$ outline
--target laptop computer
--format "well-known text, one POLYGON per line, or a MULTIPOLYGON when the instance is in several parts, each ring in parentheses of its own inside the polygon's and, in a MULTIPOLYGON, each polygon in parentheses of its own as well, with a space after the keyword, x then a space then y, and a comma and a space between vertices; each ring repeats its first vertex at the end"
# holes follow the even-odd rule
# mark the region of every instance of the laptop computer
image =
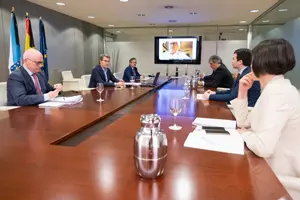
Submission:
POLYGON ((153 81, 153 83, 141 83, 141 86, 144 87, 155 87, 157 83, 160 73, 161 72, 157 72, 153 81))

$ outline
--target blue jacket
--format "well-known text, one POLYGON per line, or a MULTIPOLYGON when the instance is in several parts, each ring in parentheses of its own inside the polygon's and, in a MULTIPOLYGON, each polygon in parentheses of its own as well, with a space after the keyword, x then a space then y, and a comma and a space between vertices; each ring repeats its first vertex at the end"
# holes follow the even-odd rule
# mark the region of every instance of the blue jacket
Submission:
MULTIPOLYGON (((236 98, 237 98, 238 94, 239 86, 239 80, 245 75, 251 72, 251 68, 249 67, 247 67, 242 73, 235 81, 233 86, 230 90, 224 91, 217 91, 216 94, 210 95, 209 100, 213 100, 217 101, 228 102, 228 103, 232 100, 236 98)), ((252 86, 248 91, 248 106, 250 107, 254 107, 255 104, 260 95, 261 91, 260 84, 258 81, 255 81, 252 86)))
POLYGON ((10 106, 23 106, 36 105, 44 102, 44 94, 54 90, 54 88, 48 83, 46 78, 44 72, 41 72, 37 73, 38 80, 40 85, 42 94, 38 95, 34 84, 31 77, 30 76, 26 70, 22 67, 20 67, 19 70, 12 72, 9 76, 7 82, 7 105, 10 106))
POLYGON ((131 70, 133 69, 129 66, 124 70, 123 78, 124 82, 130 82, 131 75, 132 76, 134 76, 134 74, 133 70, 135 71, 136 76, 135 76, 135 80, 140 79, 140 75, 141 76, 138 71, 136 67, 133 68, 135 69, 131 70))
POLYGON ((106 81, 104 72, 101 66, 99 65, 97 65, 92 71, 90 80, 89 84, 89 88, 96 88, 98 82, 99 83, 103 83, 104 86, 114 86, 115 84, 113 83, 118 82, 119 82, 119 80, 115 78, 115 77, 112 73, 108 67, 106 72, 108 81, 106 81))

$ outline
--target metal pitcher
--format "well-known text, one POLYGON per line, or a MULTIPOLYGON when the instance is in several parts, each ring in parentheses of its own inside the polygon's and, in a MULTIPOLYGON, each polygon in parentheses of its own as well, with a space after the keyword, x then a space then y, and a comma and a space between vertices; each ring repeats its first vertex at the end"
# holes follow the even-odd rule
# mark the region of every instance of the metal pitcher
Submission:
POLYGON ((140 130, 137 133, 134 140, 134 158, 136 170, 137 174, 143 178, 148 179, 154 179, 162 175, 164 171, 164 167, 166 162, 167 156, 167 138, 165 133, 160 129, 160 125, 161 119, 157 114, 149 114, 145 115, 142 115, 140 119, 142 126, 140 130))

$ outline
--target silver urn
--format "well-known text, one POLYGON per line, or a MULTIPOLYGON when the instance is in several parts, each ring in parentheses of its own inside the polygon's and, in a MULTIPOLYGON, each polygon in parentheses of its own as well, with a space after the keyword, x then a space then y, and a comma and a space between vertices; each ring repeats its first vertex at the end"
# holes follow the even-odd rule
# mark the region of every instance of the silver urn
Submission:
POLYGON ((157 114, 149 114, 145 115, 142 115, 140 119, 142 126, 140 130, 137 133, 134 140, 134 158, 136 170, 137 174, 143 178, 148 179, 155 179, 163 174, 166 161, 167 157, 167 138, 165 133, 160 129, 160 125, 161 119, 157 114))

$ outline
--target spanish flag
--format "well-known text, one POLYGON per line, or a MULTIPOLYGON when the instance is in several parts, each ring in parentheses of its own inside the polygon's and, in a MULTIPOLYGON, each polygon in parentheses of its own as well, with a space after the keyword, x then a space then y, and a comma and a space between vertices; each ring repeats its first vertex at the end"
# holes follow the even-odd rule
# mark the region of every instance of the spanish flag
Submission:
POLYGON ((25 44, 25 50, 23 51, 29 50, 27 49, 33 48, 35 47, 34 42, 32 31, 31 22, 29 18, 28 13, 26 13, 26 29, 25 44))

